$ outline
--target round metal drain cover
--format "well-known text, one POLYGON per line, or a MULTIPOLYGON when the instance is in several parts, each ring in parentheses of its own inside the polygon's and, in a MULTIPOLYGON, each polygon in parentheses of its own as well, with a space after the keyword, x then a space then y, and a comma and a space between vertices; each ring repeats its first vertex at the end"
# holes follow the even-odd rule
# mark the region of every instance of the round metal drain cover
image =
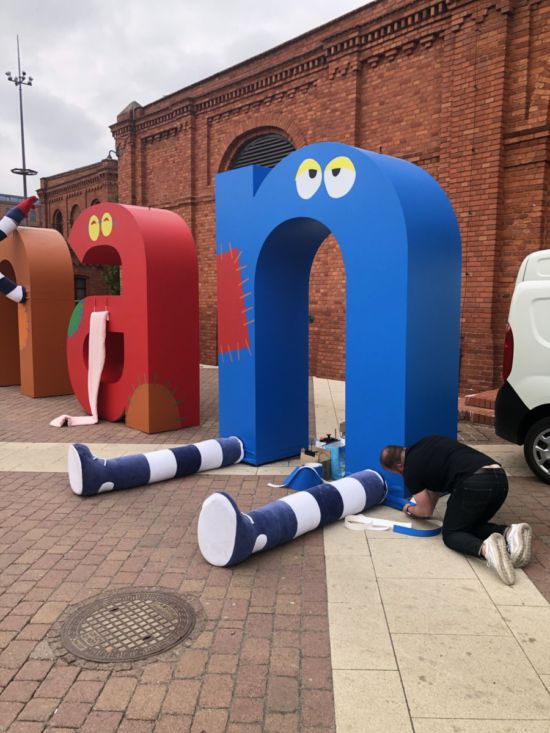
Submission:
POLYGON ((126 590, 101 595, 81 606, 62 624, 59 637, 63 646, 74 656, 95 662, 125 662, 138 660, 167 651, 188 636, 195 626, 196 614, 190 603, 174 592, 158 590, 126 590))

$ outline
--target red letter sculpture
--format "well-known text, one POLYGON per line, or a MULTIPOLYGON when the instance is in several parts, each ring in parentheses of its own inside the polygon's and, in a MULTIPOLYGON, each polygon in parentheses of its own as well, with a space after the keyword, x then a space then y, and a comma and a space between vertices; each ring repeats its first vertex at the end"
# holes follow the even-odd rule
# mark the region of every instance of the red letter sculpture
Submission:
POLYGON ((69 327, 67 350, 70 375, 74 391, 84 408, 90 411, 87 388, 89 322, 92 311, 108 311, 106 359, 99 391, 98 417, 113 421, 125 416, 127 425, 147 433, 166 431, 199 424, 198 275, 196 248, 190 231, 181 216, 169 211, 109 203, 91 206, 79 216, 70 234, 69 243, 83 264, 121 265, 121 295, 87 296, 74 310, 69 327))

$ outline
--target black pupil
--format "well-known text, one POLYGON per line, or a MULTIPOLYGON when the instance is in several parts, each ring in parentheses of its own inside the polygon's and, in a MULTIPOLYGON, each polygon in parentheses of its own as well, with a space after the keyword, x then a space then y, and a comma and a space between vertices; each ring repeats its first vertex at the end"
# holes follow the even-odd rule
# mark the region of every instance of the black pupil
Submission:
POLYGON ((341 169, 339 168, 335 168, 331 170, 334 177, 338 176, 340 172, 341 169))
POLYGON ((317 174, 317 170, 315 169, 310 169, 308 170, 309 176, 312 180, 313 179, 315 178, 317 174))

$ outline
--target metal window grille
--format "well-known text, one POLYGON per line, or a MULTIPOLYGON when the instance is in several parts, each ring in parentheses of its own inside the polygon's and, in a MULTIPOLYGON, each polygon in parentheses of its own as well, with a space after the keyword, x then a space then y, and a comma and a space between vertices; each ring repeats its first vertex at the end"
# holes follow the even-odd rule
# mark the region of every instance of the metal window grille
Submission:
POLYGON ((275 133, 261 135, 246 143, 238 150, 230 166, 230 169, 238 168, 251 165, 261 165, 267 167, 273 167, 295 149, 292 143, 282 135, 275 133))

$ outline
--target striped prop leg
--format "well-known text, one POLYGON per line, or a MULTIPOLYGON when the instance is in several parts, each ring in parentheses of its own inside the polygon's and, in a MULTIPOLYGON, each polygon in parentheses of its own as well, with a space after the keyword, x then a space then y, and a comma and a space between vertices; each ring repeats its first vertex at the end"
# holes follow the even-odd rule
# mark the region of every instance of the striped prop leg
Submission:
POLYGON ((76 495, 90 496, 105 492, 136 487, 156 482, 190 475, 197 472, 215 469, 240 462, 244 456, 244 448, 241 440, 235 437, 213 439, 185 446, 110 459, 101 459, 94 456, 86 445, 76 443, 69 446, 68 459, 68 471, 70 487, 76 495))
MULTIPOLYGON (((21 202, 16 206, 8 210, 6 214, 0 219, 0 242, 15 231, 23 219, 27 216, 34 206, 37 200, 37 196, 31 196, 21 202)), ((10 299, 17 303, 24 303, 26 296, 25 289, 15 283, 5 276, 0 273, 0 292, 10 299)))
POLYGON ((217 492, 208 497, 203 504, 198 522, 198 540, 201 553, 210 564, 218 566, 231 566, 243 561, 255 552, 266 550, 289 541, 307 532, 334 522, 350 514, 356 514, 383 502, 386 495, 387 487, 384 478, 375 471, 368 469, 336 481, 322 484, 277 500, 247 514, 241 512, 232 497, 223 492, 217 492))
POLYGON ((0 274, 0 293, 1 293, 11 300, 17 303, 23 303, 26 298, 26 292, 24 287, 17 284, 1 273, 0 274))

